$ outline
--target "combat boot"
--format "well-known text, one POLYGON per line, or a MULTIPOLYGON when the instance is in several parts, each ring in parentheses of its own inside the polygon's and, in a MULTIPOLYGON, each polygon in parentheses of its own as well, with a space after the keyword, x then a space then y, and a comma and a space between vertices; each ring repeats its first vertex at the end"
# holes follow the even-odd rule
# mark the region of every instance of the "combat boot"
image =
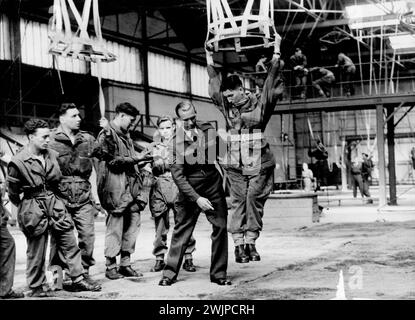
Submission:
POLYGON ((136 271, 130 266, 120 266, 118 272, 125 277, 142 277, 143 275, 143 274, 136 271))
POLYGON ((184 263, 183 264, 183 269, 189 272, 195 272, 196 270, 195 266, 193 264, 192 259, 186 259, 184 263))
POLYGON ((105 275, 108 279, 113 280, 117 280, 125 277, 117 271, 117 268, 106 269, 105 275))
POLYGON ((250 261, 261 261, 260 256, 256 249, 255 244, 246 244, 245 249, 246 253, 249 258, 250 261))
POLYGON ((74 292, 87 291, 101 291, 101 286, 97 284, 92 284, 88 282, 85 278, 83 278, 79 281, 75 282, 74 281, 70 289, 70 291, 74 292))
POLYGON ((247 255, 246 254, 245 250, 244 245, 239 245, 235 247, 235 261, 238 263, 248 263, 249 261, 249 256, 247 255))
POLYGON ((165 265, 166 265, 164 261, 162 260, 156 260, 156 262, 154 266, 150 271, 153 272, 158 272, 164 269, 165 265))
POLYGON ((28 297, 39 298, 41 298, 50 297, 49 293, 45 291, 44 291, 42 286, 38 286, 40 287, 35 288, 34 287, 28 295, 28 297))

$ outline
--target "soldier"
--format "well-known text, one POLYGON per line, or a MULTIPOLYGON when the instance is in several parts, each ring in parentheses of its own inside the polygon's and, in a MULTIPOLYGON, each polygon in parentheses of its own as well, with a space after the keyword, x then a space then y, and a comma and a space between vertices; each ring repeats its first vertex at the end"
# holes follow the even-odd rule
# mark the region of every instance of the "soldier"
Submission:
POLYGON ((362 177, 362 164, 357 157, 352 160, 351 169, 352 178, 353 196, 355 199, 357 196, 357 189, 358 187, 362 198, 364 198, 363 182, 362 177))
MULTIPOLYGON (((96 146, 94 137, 86 131, 79 130, 81 122, 80 114, 75 104, 71 103, 63 103, 59 110, 59 118, 60 124, 56 131, 52 133, 49 147, 58 153, 58 162, 63 175, 59 185, 62 198, 68 210, 71 215, 78 233, 78 244, 81 251, 82 259, 82 264, 85 271, 85 277, 89 277, 89 268, 96 263, 93 257, 95 235, 94 226, 94 219, 97 212, 95 208, 91 194, 91 185, 90 180, 93 169, 92 156, 96 146)), ((57 251, 54 238, 52 238, 51 244, 50 265, 58 265, 67 270, 66 263, 62 253, 57 251)), ((96 186, 96 181, 92 181, 92 185, 96 186)))
POLYGON ((314 72, 315 75, 318 75, 318 78, 312 82, 312 84, 318 91, 320 96, 323 97, 330 97, 331 95, 331 87, 334 81, 335 81, 335 77, 333 73, 329 70, 321 67, 314 67, 310 69, 310 72, 314 72))
POLYGON ((352 81, 353 81, 354 75, 356 71, 356 68, 352 60, 347 56, 343 53, 339 53, 338 56, 338 60, 336 65, 334 66, 341 68, 342 76, 342 81, 345 82, 345 86, 346 96, 350 96, 354 94, 354 89, 352 81))
MULTIPOLYGON (((170 170, 168 158, 168 145, 171 141, 175 128, 174 120, 168 116, 162 116, 157 120, 158 133, 162 141, 152 144, 151 151, 153 156, 152 171, 155 178, 155 182, 150 193, 150 210, 155 222, 155 229, 156 233, 153 253, 156 257, 156 263, 151 271, 156 272, 160 271, 165 267, 164 257, 167 250, 167 236, 169 229, 169 211, 173 209, 174 218, 175 222, 177 213, 174 205, 178 195, 178 190, 176 185, 173 180, 170 170)), ((193 264, 192 254, 195 250, 195 240, 192 235, 186 249, 184 257, 183 269, 189 272, 195 272, 196 268, 193 264)))
POLYGON ((371 179, 372 179, 372 171, 374 166, 371 157, 366 153, 362 153, 362 167, 361 171, 363 188, 363 195, 370 199, 368 199, 368 203, 373 203, 373 200, 369 198, 371 198, 370 191, 369 191, 371 179))
MULTIPOLYGON (((12 236, 7 228, 7 222, 8 218, 6 212, 4 208, 2 199, 4 192, 3 181, 0 177, 0 299, 10 299, 23 298, 24 294, 20 292, 17 292, 12 289, 13 285, 15 270, 16 251, 15 242, 12 236)), ((0 150, 0 157, 2 157, 2 154, 0 150)))
POLYGON ((99 291, 101 287, 85 278, 81 260, 81 252, 77 245, 73 229, 74 224, 72 219, 59 195, 59 183, 62 175, 57 160, 57 153, 48 148, 50 133, 48 125, 44 120, 32 119, 25 122, 25 131, 30 142, 21 151, 14 156, 8 166, 8 182, 9 198, 12 203, 19 207, 18 214, 19 225, 27 239, 27 265, 26 274, 29 287, 32 290, 30 296, 43 297, 48 295, 43 289, 43 285, 46 279, 45 274, 45 259, 48 236, 49 231, 55 239, 59 250, 61 250, 66 258, 70 276, 72 280, 71 291, 99 291))
POLYGON ((100 125, 103 129, 98 136, 98 143, 102 146, 105 153, 105 164, 102 171, 98 173, 98 191, 101 205, 108 213, 106 221, 105 247, 104 252, 106 259, 106 278, 113 280, 128 277, 139 277, 143 275, 132 268, 130 256, 135 250, 135 245, 140 225, 140 213, 145 207, 148 200, 143 193, 143 176, 139 166, 143 165, 150 160, 145 153, 141 155, 135 151, 129 132, 140 112, 128 102, 117 105, 115 118, 110 122, 103 117, 100 121, 100 125), (120 265, 118 269, 116 258, 120 254, 120 265))
POLYGON ((303 54, 301 49, 296 47, 294 55, 293 54, 290 58, 291 66, 292 67, 296 83, 296 88, 300 88, 300 96, 302 99, 306 98, 306 85, 307 81, 308 69, 306 68, 307 64, 307 57, 303 54))
POLYGON ((163 276, 159 283, 160 286, 170 286, 177 278, 184 254, 194 230, 200 211, 204 212, 213 229, 211 237, 212 241, 212 248, 210 272, 210 281, 219 285, 228 285, 232 284, 227 278, 228 246, 228 238, 226 229, 227 223, 227 207, 225 195, 222 185, 222 178, 215 165, 216 157, 216 132, 211 124, 205 123, 198 125, 196 121, 196 110, 190 102, 181 102, 176 107, 176 113, 182 123, 177 127, 171 148, 171 170, 173 178, 177 185, 180 193, 176 202, 176 221, 173 232, 166 265, 163 271, 163 276))
POLYGON ((235 243, 235 262, 240 263, 246 263, 260 260, 260 256, 256 249, 255 243, 263 226, 262 220, 265 202, 272 191, 274 169, 276 164, 275 159, 263 134, 278 100, 283 92, 283 84, 280 72, 283 67, 283 62, 279 58, 279 45, 277 42, 272 58, 265 62, 269 72, 260 95, 246 94, 238 77, 234 75, 229 76, 222 82, 221 75, 213 66, 212 52, 207 50, 206 54, 208 67, 209 81, 209 93, 215 105, 224 116, 226 121, 226 128, 231 140, 228 144, 228 160, 220 164, 226 171, 230 184, 230 192, 232 203, 232 216, 229 229, 235 243))
POLYGON ((313 157, 317 160, 314 166, 316 173, 316 177, 317 181, 316 190, 320 190, 320 186, 328 186, 328 166, 327 161, 328 157, 328 153, 327 149, 323 144, 320 139, 316 139, 316 145, 314 148, 310 148, 308 152, 308 156, 312 158, 313 157))

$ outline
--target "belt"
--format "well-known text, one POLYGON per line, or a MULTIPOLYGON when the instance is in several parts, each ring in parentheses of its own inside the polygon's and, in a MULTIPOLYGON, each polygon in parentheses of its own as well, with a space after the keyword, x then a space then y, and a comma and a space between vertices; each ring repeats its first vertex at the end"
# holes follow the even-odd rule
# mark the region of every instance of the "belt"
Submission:
POLYGON ((87 179, 86 179, 80 176, 62 176, 61 178, 61 182, 74 182, 72 183, 79 182, 86 182, 89 180, 87 179))
POLYGON ((213 172, 217 171, 215 165, 202 165, 200 166, 188 167, 184 170, 186 175, 189 175, 197 173, 201 173, 205 175, 213 172))
POLYGON ((54 193, 52 190, 48 189, 48 186, 42 185, 42 186, 31 188, 27 188, 23 190, 23 198, 28 199, 32 198, 48 196, 54 194, 54 193))

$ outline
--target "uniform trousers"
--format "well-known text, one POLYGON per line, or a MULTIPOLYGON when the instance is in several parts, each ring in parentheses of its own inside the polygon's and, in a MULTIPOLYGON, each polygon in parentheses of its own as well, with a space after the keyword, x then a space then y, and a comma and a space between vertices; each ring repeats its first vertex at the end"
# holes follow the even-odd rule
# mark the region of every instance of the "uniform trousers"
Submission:
MULTIPOLYGON (((200 196, 207 198, 212 203, 214 210, 205 211, 206 217, 212 225, 211 241, 212 239, 211 254, 210 279, 213 280, 226 278, 228 258, 227 212, 227 207, 226 200, 222 184, 222 178, 218 171, 215 169, 208 172, 202 170, 186 175, 190 184, 200 196)), ((192 235, 201 211, 196 202, 187 200, 180 192, 176 205, 176 223, 174 227, 167 259, 165 267, 163 271, 163 276, 173 280, 177 278, 187 246, 192 235)))

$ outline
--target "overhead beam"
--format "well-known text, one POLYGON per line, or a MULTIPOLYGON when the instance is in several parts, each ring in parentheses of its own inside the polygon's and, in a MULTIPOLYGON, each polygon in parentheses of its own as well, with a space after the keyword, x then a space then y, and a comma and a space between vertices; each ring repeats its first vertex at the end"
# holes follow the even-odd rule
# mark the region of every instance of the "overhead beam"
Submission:
POLYGON ((300 100, 301 101, 283 102, 277 104, 273 114, 296 113, 303 113, 321 111, 333 112, 336 111, 353 110, 374 109, 377 104, 390 105, 396 105, 402 102, 405 104, 415 104, 415 95, 411 94, 396 94, 394 95, 385 95, 357 96, 346 98, 319 99, 307 99, 306 101, 300 100))
MULTIPOLYGON (((327 20, 319 22, 318 22, 316 27, 319 28, 327 28, 337 26, 348 25, 349 21, 349 19, 329 19, 331 20, 327 20)), ((304 23, 295 24, 291 25, 289 29, 285 30, 288 32, 296 31, 304 29, 310 29, 314 27, 315 22, 304 23)), ((277 32, 282 32, 283 30, 283 26, 277 26, 276 28, 277 32)))
POLYGON ((157 45, 155 46, 161 45, 173 43, 181 43, 183 42, 181 38, 177 37, 166 37, 162 38, 157 38, 149 40, 148 39, 148 44, 151 45, 157 45))
MULTIPOLYGON (((342 10, 332 10, 314 9, 309 9, 309 12, 316 13, 344 13, 344 11, 342 10)), ((301 9, 274 9, 274 12, 284 12, 291 13, 298 12, 296 13, 303 12, 305 11, 301 9)))
POLYGON ((287 0, 285 1, 299 8, 308 14, 315 19, 318 20, 320 19, 320 17, 314 13, 310 11, 310 9, 305 7, 298 3, 293 0, 287 0))

